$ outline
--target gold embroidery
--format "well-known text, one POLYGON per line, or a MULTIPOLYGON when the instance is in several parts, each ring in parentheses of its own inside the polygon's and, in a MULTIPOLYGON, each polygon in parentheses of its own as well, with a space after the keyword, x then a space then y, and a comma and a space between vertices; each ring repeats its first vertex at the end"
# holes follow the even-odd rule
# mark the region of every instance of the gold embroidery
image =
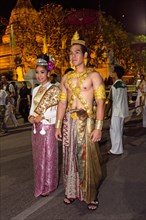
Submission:
MULTIPOLYGON (((69 111, 70 110, 72 105, 75 98, 76 96, 81 102, 81 103, 86 111, 87 111, 88 115, 93 116, 91 117, 95 118, 95 116, 93 112, 89 107, 87 104, 87 103, 83 98, 80 93, 81 91, 81 87, 83 82, 86 78, 88 76, 87 71, 91 71, 91 69, 86 69, 86 71, 82 73, 78 73, 74 72, 69 75, 67 75, 68 81, 69 86, 72 91, 72 94, 68 104, 67 111, 69 111), (78 78, 76 77, 81 77, 79 81, 76 86, 77 87, 74 87, 72 82, 72 78, 78 78)), ((73 114, 72 117, 76 118, 75 114, 73 114)))
POLYGON ((46 112, 47 109, 52 107, 53 106, 57 105, 58 103, 59 94, 60 90, 57 86, 53 85, 50 87, 49 87, 43 95, 40 101, 36 107, 34 111, 36 113, 39 115, 41 115, 46 112))
POLYGON ((71 113, 71 118, 76 119, 78 119, 77 113, 75 112, 73 113, 71 113))
POLYGON ((42 94, 46 89, 46 87, 44 86, 40 86, 39 91, 38 89, 38 93, 42 94))
POLYGON ((96 99, 105 99, 106 97, 105 89, 103 85, 102 84, 98 87, 99 88, 94 91, 94 95, 96 99))

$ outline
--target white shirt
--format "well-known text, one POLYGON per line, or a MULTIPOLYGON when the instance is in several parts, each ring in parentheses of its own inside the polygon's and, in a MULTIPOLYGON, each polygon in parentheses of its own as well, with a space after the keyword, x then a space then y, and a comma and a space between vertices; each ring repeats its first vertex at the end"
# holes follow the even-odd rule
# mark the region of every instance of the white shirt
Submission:
POLYGON ((0 89, 0 105, 6 105, 6 98, 8 94, 7 93, 4 89, 0 89))
POLYGON ((119 79, 117 80, 116 80, 114 84, 113 84, 111 88, 112 96, 112 115, 115 116, 124 118, 129 116, 128 102, 127 93, 127 87, 125 83, 120 79, 119 79))

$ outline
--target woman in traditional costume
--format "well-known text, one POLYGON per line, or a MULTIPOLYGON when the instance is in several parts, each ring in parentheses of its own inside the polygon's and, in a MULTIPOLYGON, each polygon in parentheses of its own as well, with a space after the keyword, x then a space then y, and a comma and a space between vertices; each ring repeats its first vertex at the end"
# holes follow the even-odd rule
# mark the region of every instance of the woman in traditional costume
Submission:
POLYGON ((60 90, 57 86, 51 84, 49 80, 50 72, 54 66, 52 60, 46 55, 42 54, 37 57, 36 72, 36 78, 40 84, 40 85, 34 88, 32 95, 32 100, 29 117, 28 116, 29 122, 33 124, 32 133, 32 152, 33 156, 34 178, 34 197, 42 196, 46 196, 57 188, 58 184, 58 143, 55 137, 55 132, 56 112, 59 94, 60 90))

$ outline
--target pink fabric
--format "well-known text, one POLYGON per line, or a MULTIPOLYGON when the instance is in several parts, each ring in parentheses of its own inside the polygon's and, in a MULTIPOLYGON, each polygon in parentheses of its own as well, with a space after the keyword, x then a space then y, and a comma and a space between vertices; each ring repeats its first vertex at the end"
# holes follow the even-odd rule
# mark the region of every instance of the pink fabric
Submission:
POLYGON ((32 130, 32 150, 33 157, 34 177, 34 196, 37 197, 43 194, 48 194, 56 189, 58 185, 58 143, 55 137, 55 124, 51 125, 39 123, 37 124, 36 125, 36 133, 35 135, 32 130), (42 128, 42 125, 47 134, 41 136, 40 132, 42 128))

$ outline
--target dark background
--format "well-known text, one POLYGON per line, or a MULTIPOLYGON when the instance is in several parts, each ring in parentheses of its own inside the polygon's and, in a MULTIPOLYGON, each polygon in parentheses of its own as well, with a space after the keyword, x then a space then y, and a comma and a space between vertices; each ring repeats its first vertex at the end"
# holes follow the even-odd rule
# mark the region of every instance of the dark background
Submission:
MULTIPOLYGON (((127 31, 136 34, 142 34, 146 35, 146 0, 94 0, 88 0, 84 1, 80 0, 31 0, 31 2, 35 9, 37 10, 43 5, 47 3, 51 3, 52 2, 60 4, 65 8, 74 8, 78 9, 83 8, 90 8, 97 9, 101 8, 101 10, 106 12, 107 15, 112 15, 116 20, 121 22, 127 31)), ((9 18, 12 10, 15 7, 17 0, 0 0, 0 16, 7 18, 9 18)))

